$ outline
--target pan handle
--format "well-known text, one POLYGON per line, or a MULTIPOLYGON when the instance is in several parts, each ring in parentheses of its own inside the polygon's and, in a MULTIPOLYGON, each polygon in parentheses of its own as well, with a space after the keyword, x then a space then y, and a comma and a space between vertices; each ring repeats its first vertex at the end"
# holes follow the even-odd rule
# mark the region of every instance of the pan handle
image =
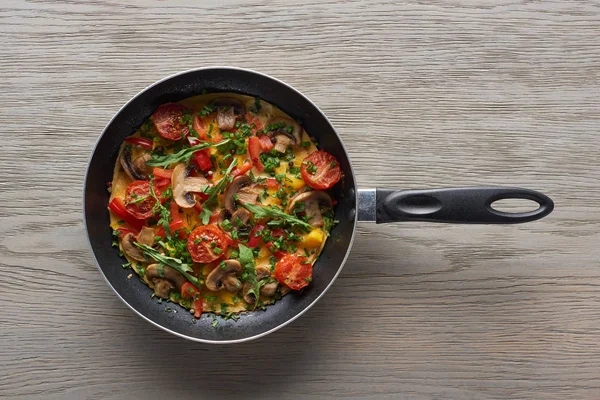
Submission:
POLYGON ((554 207, 553 201, 544 194, 528 189, 505 187, 471 187, 423 190, 404 190, 382 189, 359 190, 359 199, 358 216, 359 220, 369 220, 378 223, 409 221, 441 222, 450 223, 477 224, 511 224, 529 222, 542 218, 551 213, 554 207), (503 199, 528 199, 536 202, 540 205, 535 211, 512 213, 500 211, 490 207, 493 202, 503 199))

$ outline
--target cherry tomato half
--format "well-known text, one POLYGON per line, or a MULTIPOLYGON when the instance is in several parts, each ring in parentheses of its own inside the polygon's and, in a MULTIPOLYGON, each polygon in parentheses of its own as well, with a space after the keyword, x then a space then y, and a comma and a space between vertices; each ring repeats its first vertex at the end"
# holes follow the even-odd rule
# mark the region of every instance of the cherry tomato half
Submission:
POLYGON ((305 158, 302 163, 301 170, 301 175, 306 184, 312 188, 320 190, 329 189, 339 181, 341 177, 341 169, 337 160, 334 156, 324 151, 315 151, 305 158))
POLYGON ((187 126, 181 123, 181 119, 186 108, 186 107, 178 103, 167 103, 158 107, 157 109, 151 117, 160 135, 165 138, 171 140, 179 140, 181 137, 189 134, 189 130, 187 126))
POLYGON ((203 263, 209 263, 221 257, 226 252, 228 245, 228 239, 221 229, 214 225, 207 225, 198 227, 191 232, 188 238, 187 244, 187 248, 194 262, 203 263))
POLYGON ((277 262, 275 270, 275 275, 278 281, 293 290, 298 290, 308 285, 312 279, 312 263, 303 264, 307 259, 296 254, 286 254, 277 262))
POLYGON ((125 202, 125 207, 127 211, 137 219, 145 219, 151 217, 153 214, 153 209, 157 201, 150 195, 150 185, 148 181, 138 180, 140 181, 135 181, 128 185, 126 189, 125 202))

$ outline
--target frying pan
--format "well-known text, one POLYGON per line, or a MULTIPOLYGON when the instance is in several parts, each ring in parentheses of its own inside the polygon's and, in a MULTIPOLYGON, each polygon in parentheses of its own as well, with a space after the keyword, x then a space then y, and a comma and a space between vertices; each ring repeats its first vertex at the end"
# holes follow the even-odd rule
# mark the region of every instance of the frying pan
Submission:
POLYGON ((347 258, 354 238, 357 221, 362 220, 380 223, 396 221, 421 221, 477 224, 529 222, 544 217, 553 210, 553 201, 537 191, 518 188, 490 187, 423 190, 357 189, 354 173, 346 150, 339 135, 320 109, 297 90, 279 80, 251 70, 227 67, 212 67, 192 70, 173 75, 155 83, 134 96, 110 121, 99 138, 91 155, 84 185, 83 214, 90 245, 100 271, 109 285, 124 303, 144 319, 169 332, 194 341, 210 343, 234 343, 258 338, 285 326, 309 309, 327 291, 341 271, 347 258), (132 134, 153 112, 161 104, 180 100, 205 92, 234 92, 257 97, 277 106, 300 123, 310 135, 316 137, 320 147, 337 157, 345 178, 332 189, 334 198, 338 200, 334 217, 340 221, 333 229, 319 259, 315 264, 312 283, 300 292, 292 292, 265 310, 244 313, 238 321, 220 319, 214 327, 212 316, 204 315, 197 321, 183 308, 151 299, 152 290, 137 278, 127 279, 131 271, 121 268, 123 261, 111 245, 112 237, 109 225, 107 182, 111 181, 119 148, 124 138, 132 134), (521 213, 508 213, 495 210, 490 206, 495 201, 510 198, 530 199, 540 204, 535 211, 521 213), (176 312, 165 312, 168 306, 176 312))

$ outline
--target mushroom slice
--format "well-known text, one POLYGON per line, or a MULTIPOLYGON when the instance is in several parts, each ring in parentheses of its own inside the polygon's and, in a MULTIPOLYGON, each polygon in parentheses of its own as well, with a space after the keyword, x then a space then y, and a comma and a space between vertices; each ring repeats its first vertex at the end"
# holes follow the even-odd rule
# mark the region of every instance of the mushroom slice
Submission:
POLYGON ((218 127, 222 130, 229 130, 234 128, 236 122, 245 112, 245 107, 242 102, 236 99, 228 97, 223 97, 215 100, 212 104, 213 107, 217 109, 217 121, 218 127))
POLYGON ((212 291, 219 291, 223 289, 227 290, 229 292, 234 293, 238 291, 241 286, 241 283, 238 277, 241 273, 242 267, 239 261, 232 259, 227 259, 223 263, 212 270, 208 275, 205 283, 207 288, 212 291))
POLYGON ((231 222, 236 226, 242 226, 248 223, 248 222, 250 218, 250 213, 247 209, 243 208, 238 208, 231 216, 231 222), (239 220, 240 222, 237 221, 239 220))
POLYGON ((140 232, 136 238, 131 232, 125 235, 122 239, 122 245, 124 253, 131 258, 138 261, 147 261, 141 249, 137 247, 134 243, 136 241, 141 244, 152 246, 154 243, 155 232, 153 228, 147 226, 143 226, 140 232))
POLYGON ((304 205, 304 209, 301 213, 309 218, 308 223, 315 227, 321 227, 325 224, 322 215, 321 208, 333 208, 333 202, 330 196, 326 192, 317 190, 305 192, 294 197, 287 209, 288 213, 293 214, 294 210, 302 204, 304 205))
POLYGON ((187 170, 185 164, 181 163, 176 166, 173 171, 171 180, 172 180, 173 197, 177 205, 183 208, 191 208, 196 204, 196 200, 192 193, 197 192, 201 192, 208 182, 204 177, 187 177, 187 170))
POLYGON ((276 140, 274 149, 280 153, 284 153, 290 145, 295 146, 301 143, 302 128, 297 122, 291 119, 282 117, 272 119, 267 126, 273 129, 268 131, 268 135, 276 140))
MULTIPOLYGON (((264 296, 271 297, 275 295, 278 285, 278 281, 267 283, 260 288, 260 294, 264 296)), ((269 267, 263 266, 257 266, 256 271, 257 279, 260 280, 271 277, 271 271, 269 267)))
MULTIPOLYGON (((260 295, 271 297, 275 295, 278 285, 278 281, 267 283, 261 287, 260 291, 260 295)), ((249 293, 250 289, 254 286, 247 281, 243 286, 242 290, 243 298, 248 304, 256 304, 256 299, 254 293, 249 293)), ((256 266, 256 276, 258 281, 269 278, 271 276, 271 272, 269 268, 265 266, 256 266)))
POLYGON ((145 163, 151 159, 151 155, 149 152, 145 151, 140 154, 136 157, 132 159, 132 151, 130 147, 126 146, 122 152, 119 158, 120 163, 127 175, 133 180, 148 180, 152 169, 145 163))
POLYGON ((137 242, 144 245, 151 246, 154 244, 155 232, 154 228, 149 227, 147 226, 143 226, 140 232, 137 237, 137 242))
POLYGON ((143 253, 134 243, 136 240, 135 236, 130 232, 125 235, 121 240, 123 250, 126 255, 131 258, 138 261, 146 261, 143 253))
POLYGON ((236 209, 235 198, 233 197, 237 194, 237 198, 240 203, 255 203, 259 194, 258 188, 254 185, 249 177, 244 174, 233 179, 227 188, 224 195, 224 200, 225 208, 232 212, 236 209))
POLYGON ((154 284, 154 290, 156 295, 162 298, 168 298, 171 290, 176 289, 180 291, 182 286, 187 282, 186 278, 174 269, 168 266, 161 266, 158 264, 151 264, 146 268, 145 277, 154 284))

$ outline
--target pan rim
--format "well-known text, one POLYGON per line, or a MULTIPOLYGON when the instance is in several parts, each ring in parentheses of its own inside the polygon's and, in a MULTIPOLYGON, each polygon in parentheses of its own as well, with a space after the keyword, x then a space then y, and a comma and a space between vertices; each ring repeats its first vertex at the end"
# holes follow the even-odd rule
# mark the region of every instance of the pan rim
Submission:
POLYGON ((122 302, 143 319, 155 326, 173 335, 195 342, 213 344, 230 344, 246 342, 260 338, 276 331, 284 327, 294 321, 313 307, 330 288, 338 277, 345 265, 350 254, 356 234, 356 227, 358 220, 356 210, 358 206, 358 189, 353 167, 345 145, 339 134, 332 123, 318 106, 296 88, 274 77, 251 69, 229 66, 209 66, 185 70, 165 77, 151 84, 140 91, 124 104, 113 116, 106 125, 97 139, 88 160, 82 190, 82 209, 84 226, 88 245, 90 249, 97 268, 107 284, 122 302), (104 273, 93 249, 87 223, 86 212, 86 191, 91 163, 100 142, 104 136, 108 128, 123 111, 132 102, 145 92, 158 85, 173 78, 186 74, 216 69, 240 71, 261 76, 274 81, 294 91, 308 102, 324 118, 338 138, 342 149, 348 161, 354 186, 355 210, 351 236, 346 253, 334 276, 320 294, 309 304, 294 316, 280 324, 262 333, 238 339, 218 340, 212 340, 195 337, 174 331, 152 320, 141 313, 121 296, 104 273))

